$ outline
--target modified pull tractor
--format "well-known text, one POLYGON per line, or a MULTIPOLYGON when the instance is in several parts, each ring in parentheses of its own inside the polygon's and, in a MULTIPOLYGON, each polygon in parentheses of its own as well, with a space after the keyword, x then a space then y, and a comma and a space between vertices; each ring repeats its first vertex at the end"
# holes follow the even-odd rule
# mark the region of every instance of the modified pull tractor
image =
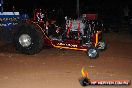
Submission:
POLYGON ((21 52, 27 54, 35 54, 39 52, 40 52, 44 45, 62 49, 78 50, 85 51, 87 55, 91 58, 95 58, 99 56, 99 52, 100 50, 104 50, 106 47, 106 43, 102 41, 102 31, 97 31, 95 28, 96 25, 91 23, 90 21, 84 21, 86 20, 81 18, 76 20, 65 18, 67 19, 63 20, 62 24, 58 24, 57 22, 58 22, 57 20, 49 19, 47 14, 46 13, 48 12, 43 12, 39 9, 36 9, 34 12, 34 18, 32 19, 27 20, 23 23, 18 26, 17 27, 17 31, 15 34, 15 41, 16 49, 21 52))

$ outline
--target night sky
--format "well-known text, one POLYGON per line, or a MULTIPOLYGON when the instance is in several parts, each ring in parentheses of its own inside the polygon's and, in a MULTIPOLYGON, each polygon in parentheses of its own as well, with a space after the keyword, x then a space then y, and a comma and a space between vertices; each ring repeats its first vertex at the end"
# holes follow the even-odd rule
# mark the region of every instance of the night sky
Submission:
MULTIPOLYGON (((73 8, 76 4, 76 0, 4 0, 4 3, 6 7, 7 5, 10 6, 14 5, 16 8, 28 8, 26 7, 30 8, 37 7, 35 8, 40 7, 54 7, 52 8, 56 7, 61 6, 59 5, 66 7, 72 7, 73 5, 73 8)), ((80 0, 80 5, 86 5, 98 7, 98 6, 111 7, 119 7, 124 5, 131 4, 131 1, 129 0, 128 1, 126 0, 123 1, 119 0, 80 0)))
MULTIPOLYGON (((30 12, 34 9, 36 8, 49 9, 55 9, 62 8, 67 11, 71 11, 71 12, 76 10, 76 0, 4 0, 4 11, 12 11, 12 7, 14 6, 16 11, 23 12, 30 12)), ((132 4, 131 0, 123 0, 125 1, 119 0, 80 0, 80 9, 81 11, 86 9, 99 10, 97 11, 104 9, 121 9, 128 5, 130 8, 131 6, 131 2, 132 4)))

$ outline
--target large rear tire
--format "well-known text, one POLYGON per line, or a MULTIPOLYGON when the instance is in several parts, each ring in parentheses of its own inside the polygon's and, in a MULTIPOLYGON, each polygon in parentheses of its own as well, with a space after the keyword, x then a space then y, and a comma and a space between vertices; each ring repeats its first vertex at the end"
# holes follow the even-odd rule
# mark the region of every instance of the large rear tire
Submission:
POLYGON ((14 39, 15 43, 16 50, 17 50, 22 53, 30 55, 36 54, 36 53, 40 52, 43 47, 43 38, 42 34, 39 30, 38 31, 34 25, 26 24, 24 24, 19 27, 14 39))

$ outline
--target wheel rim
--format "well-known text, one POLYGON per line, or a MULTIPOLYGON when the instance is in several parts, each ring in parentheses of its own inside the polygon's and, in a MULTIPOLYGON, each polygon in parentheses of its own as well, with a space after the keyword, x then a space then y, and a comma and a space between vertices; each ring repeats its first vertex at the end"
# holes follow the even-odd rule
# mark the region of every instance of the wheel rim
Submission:
POLYGON ((19 38, 19 42, 23 47, 27 47, 31 45, 31 37, 27 34, 22 34, 19 38))
POLYGON ((100 42, 98 43, 99 45, 98 49, 105 49, 106 45, 105 42, 100 42))
POLYGON ((88 54, 88 56, 93 58, 97 56, 97 50, 95 49, 89 49, 88 54))

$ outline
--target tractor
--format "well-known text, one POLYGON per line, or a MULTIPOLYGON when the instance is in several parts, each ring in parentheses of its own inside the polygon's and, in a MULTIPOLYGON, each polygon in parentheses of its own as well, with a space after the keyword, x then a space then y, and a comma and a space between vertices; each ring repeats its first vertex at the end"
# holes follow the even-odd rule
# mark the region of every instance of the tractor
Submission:
MULTIPOLYGON (((49 13, 40 9, 35 9, 33 13, 33 18, 27 19, 18 19, 16 23, 16 24, 11 27, 9 27, 13 43, 14 43, 16 50, 22 53, 30 55, 36 54, 40 52, 43 48, 43 46, 48 46, 61 49, 76 50, 84 51, 91 59, 93 58, 97 58, 99 55, 99 51, 102 51, 106 49, 106 44, 103 40, 102 42, 102 31, 96 27, 96 22, 94 22, 90 20, 86 20, 84 16, 80 16, 80 18, 76 19, 74 19, 66 17, 65 18, 63 21, 64 22, 60 22, 55 19, 50 19, 48 14, 49 13)), ((0 15, 0 17, 4 16, 6 15, 0 15)), ((16 15, 12 14, 10 15, 14 16, 16 15)), ((4 12, 1 13, 4 14, 4 12)), ((4 20, 0 21, 3 22, 3 21, 4 20)), ((14 19, 14 17, 12 18, 14 19)), ((12 21, 14 22, 14 20, 12 21)))

